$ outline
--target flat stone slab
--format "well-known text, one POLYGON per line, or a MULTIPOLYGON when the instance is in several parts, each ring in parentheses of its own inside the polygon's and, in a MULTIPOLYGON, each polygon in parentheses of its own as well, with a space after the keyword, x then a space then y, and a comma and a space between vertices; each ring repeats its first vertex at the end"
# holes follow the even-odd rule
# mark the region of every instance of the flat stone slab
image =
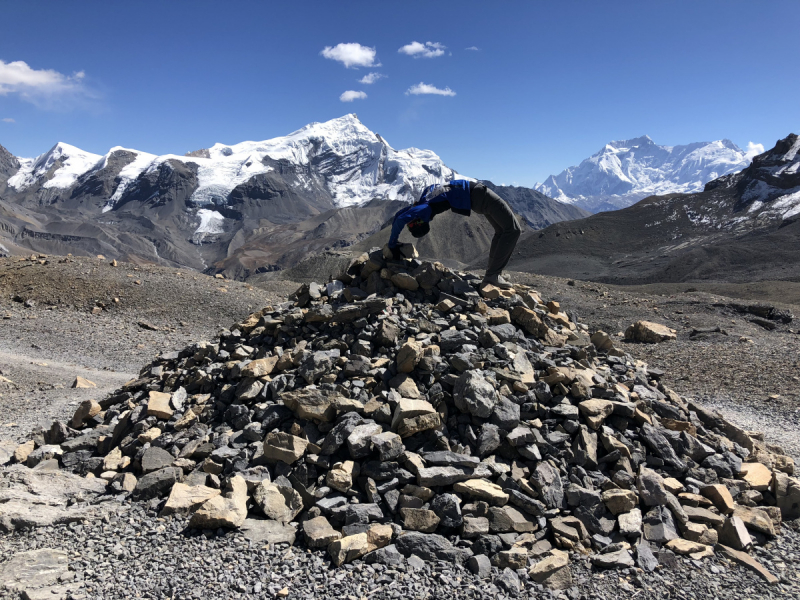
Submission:
POLYGON ((280 543, 286 543, 293 545, 296 539, 297 529, 293 524, 285 524, 277 521, 262 519, 252 519, 248 518, 240 528, 240 530, 246 539, 254 542, 275 544, 280 543))
POLYGON ((51 586, 58 583, 60 578, 68 572, 68 564, 69 558, 67 553, 59 550, 46 548, 42 549, 17 553, 9 560, 0 566, 0 583, 5 589, 17 591, 23 593, 29 590, 51 586))
POLYGON ((113 502, 90 503, 95 499, 106 493, 106 482, 98 478, 87 479, 65 471, 33 470, 21 465, 14 465, 0 473, 0 531, 10 532, 20 528, 53 526, 51 525, 101 518, 110 511, 118 512, 123 509, 123 505, 113 502), (68 506, 69 501, 79 497, 83 500, 68 506))

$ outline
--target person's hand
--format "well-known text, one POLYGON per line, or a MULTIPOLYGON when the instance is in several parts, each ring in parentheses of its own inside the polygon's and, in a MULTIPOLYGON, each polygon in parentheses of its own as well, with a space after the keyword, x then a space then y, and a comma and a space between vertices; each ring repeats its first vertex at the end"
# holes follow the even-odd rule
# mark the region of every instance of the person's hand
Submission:
POLYGON ((392 256, 394 260, 401 260, 405 258, 401 250, 401 246, 397 246, 395 247, 390 249, 392 253, 392 256))

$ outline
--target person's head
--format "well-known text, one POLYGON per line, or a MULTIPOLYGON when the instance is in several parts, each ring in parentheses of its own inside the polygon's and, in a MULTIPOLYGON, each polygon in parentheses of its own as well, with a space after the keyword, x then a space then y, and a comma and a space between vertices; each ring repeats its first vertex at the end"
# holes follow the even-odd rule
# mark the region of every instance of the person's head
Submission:
POLYGON ((420 238, 428 234, 430 230, 430 226, 428 222, 426 222, 421 219, 416 219, 406 224, 409 230, 413 237, 420 238))

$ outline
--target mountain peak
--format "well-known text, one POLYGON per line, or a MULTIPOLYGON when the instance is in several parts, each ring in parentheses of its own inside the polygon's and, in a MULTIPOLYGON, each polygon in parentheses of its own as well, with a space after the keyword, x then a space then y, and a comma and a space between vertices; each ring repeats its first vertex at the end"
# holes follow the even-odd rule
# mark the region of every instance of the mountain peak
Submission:
POLYGON ((647 196, 674 193, 689 193, 701 191, 706 183, 723 175, 741 170, 748 166, 749 160, 745 153, 729 140, 722 140, 673 146, 658 146, 647 134, 636 138, 609 142, 605 147, 577 166, 569 167, 559 174, 548 178, 543 184, 537 184, 534 189, 563 202, 573 203, 592 211, 613 210, 631 205, 647 196))
POLYGON ((607 147, 611 147, 615 149, 631 148, 635 147, 655 145, 652 139, 647 134, 639 137, 626 140, 620 140, 612 141, 607 144, 607 147))

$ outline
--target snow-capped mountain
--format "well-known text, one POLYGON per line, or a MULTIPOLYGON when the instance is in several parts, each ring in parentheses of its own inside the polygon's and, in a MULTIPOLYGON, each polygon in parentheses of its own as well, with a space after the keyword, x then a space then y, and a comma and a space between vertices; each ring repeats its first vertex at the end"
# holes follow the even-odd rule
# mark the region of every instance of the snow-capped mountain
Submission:
POLYGON ((791 134, 777 142, 773 148, 754 157, 751 164, 742 170, 713 180, 697 192, 652 196, 624 209, 600 212, 584 219, 554 224, 520 241, 510 268, 618 284, 639 284, 659 282, 700 281, 750 282, 765 280, 798 280, 800 276, 800 136, 791 134))
POLYGON ((354 113, 323 123, 312 123, 286 136, 258 142, 249 141, 231 145, 217 143, 210 148, 183 156, 169 154, 160 156, 120 147, 113 148, 103 157, 60 142, 48 152, 34 159, 22 159, 20 169, 7 183, 19 193, 39 183, 44 188, 69 188, 81 178, 108 167, 110 156, 124 151, 133 157, 118 174, 112 194, 107 200, 103 211, 112 210, 130 186, 141 176, 155 173, 166 163, 173 161, 193 166, 196 171, 197 186, 189 200, 196 206, 224 206, 233 189, 257 176, 291 167, 300 187, 328 193, 335 207, 361 205, 374 199, 413 201, 425 185, 458 177, 434 152, 414 148, 395 150, 380 136, 363 125, 354 113))
POLYGON ((575 204, 593 212, 612 210, 627 207, 650 195, 700 192, 706 183, 727 174, 743 170, 750 162, 745 152, 728 139, 674 146, 658 146, 648 135, 633 139, 611 142, 598 152, 577 166, 569 167, 557 175, 548 177, 544 183, 537 183, 533 188, 548 196, 563 202, 575 204))
MULTIPOLYGON (((415 202, 425 185, 461 177, 432 151, 414 148, 396 150, 351 114, 323 123, 313 123, 288 135, 268 140, 216 145, 182 155, 158 155, 116 146, 101 157, 61 142, 35 159, 17 159, 0 146, 0 244, 10 252, 23 253, 34 251, 56 254, 98 254, 132 261, 179 265, 240 276, 290 266, 315 251, 348 246, 377 232, 388 223, 404 202, 415 202)), ((507 189, 508 201, 533 227, 544 227, 556 221, 586 216, 579 208, 554 201, 530 189, 507 189)), ((470 249, 479 254, 486 249, 473 240, 470 249)))

